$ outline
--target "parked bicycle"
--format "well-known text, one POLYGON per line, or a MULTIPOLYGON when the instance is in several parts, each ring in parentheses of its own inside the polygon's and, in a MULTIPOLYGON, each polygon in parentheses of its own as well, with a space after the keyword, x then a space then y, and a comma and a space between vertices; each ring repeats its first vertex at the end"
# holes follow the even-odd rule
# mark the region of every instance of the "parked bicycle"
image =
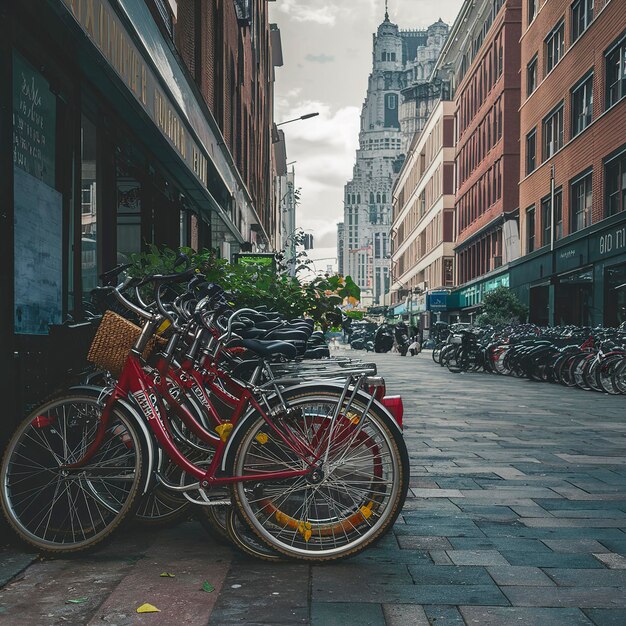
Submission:
MULTIPOLYGON (((111 310, 103 316, 88 356, 100 368, 80 385, 67 389, 39 407, 20 424, 9 443, 0 469, 2 506, 10 525, 24 541, 49 554, 65 554, 95 547, 137 512, 145 524, 178 520, 192 504, 207 512, 203 520, 250 554, 271 560, 284 556, 317 562, 354 555, 375 542, 391 528, 403 505, 408 488, 409 460, 401 429, 401 402, 385 399, 384 381, 372 366, 349 360, 302 361, 303 356, 316 357, 313 327, 309 320, 286 320, 271 312, 246 309, 231 312, 224 290, 191 271, 126 279, 117 286, 100 290, 141 323, 137 326, 111 310)), ((123 271, 123 266, 105 276, 109 281, 123 271)))

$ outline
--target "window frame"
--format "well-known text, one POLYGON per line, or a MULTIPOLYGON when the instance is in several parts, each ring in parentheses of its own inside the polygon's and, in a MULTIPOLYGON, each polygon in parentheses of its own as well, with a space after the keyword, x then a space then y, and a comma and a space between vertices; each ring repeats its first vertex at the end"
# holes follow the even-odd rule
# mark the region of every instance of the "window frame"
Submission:
POLYGON ((593 99, 594 77, 594 72, 592 68, 574 85, 570 91, 570 112, 571 120, 570 137, 574 138, 586 129, 593 122, 593 99), (576 96, 581 90, 590 95, 590 99, 585 108, 588 108, 588 113, 584 116, 587 120, 585 124, 578 130, 577 120, 581 118, 582 114, 576 114, 575 105, 575 100, 576 96))
POLYGON ((527 98, 537 89, 538 83, 538 53, 536 53, 529 62, 526 67, 526 94, 527 98), (532 89, 530 79, 531 75, 533 76, 532 89), (532 68, 532 75, 531 73, 532 68))
POLYGON ((570 203, 571 208, 570 215, 570 234, 580 231, 592 225, 593 215, 592 217, 593 203, 593 170, 590 168, 579 174, 570 181, 570 203), (577 199, 583 197, 583 209, 578 211, 578 204, 577 199), (576 188, 582 184, 584 187, 582 197, 578 194, 576 188), (590 206, 586 207, 587 189, 587 182, 589 187, 588 191, 590 199, 590 206), (579 223, 579 216, 583 214, 582 225, 579 223))
POLYGON ((616 104, 626 96, 626 34, 623 34, 604 54, 605 59, 604 68, 605 90, 605 109, 607 110, 616 104), (609 70, 609 58, 616 53, 618 54, 620 67, 617 78, 613 83, 609 84, 608 74, 609 70), (611 93, 613 85, 617 85, 617 97, 613 100, 611 93))
POLYGON ((531 132, 526 135, 526 175, 529 175, 536 170, 537 164, 537 127, 534 127, 531 132), (533 141, 532 164, 532 168, 531 163, 529 147, 529 144, 531 137, 533 141))
POLYGON ((535 232, 536 224, 536 208, 534 204, 527 208, 525 213, 526 217, 526 253, 529 254, 537 249, 536 246, 536 236, 535 232), (532 229, 529 227, 530 217, 532 217, 532 229))
POLYGON ((546 37, 544 40, 545 58, 545 75, 549 74, 560 61, 563 57, 565 50, 564 46, 565 42, 565 31, 564 26, 565 22, 562 16, 561 18, 546 37), (561 36, 560 37, 558 48, 553 45, 557 35, 561 36), (558 53, 557 55, 554 54, 556 49, 558 53), (558 58, 554 59, 556 55, 558 58))
POLYGON ((588 29, 594 18, 594 0, 574 0, 570 8, 571 18, 570 22, 571 28, 571 42, 572 44, 580 38, 584 32, 588 29), (577 30, 576 25, 580 23, 580 14, 576 20, 575 15, 576 8, 584 5, 585 9, 582 15, 584 19, 584 25, 581 30, 577 30))
POLYGON ((605 217, 609 217, 626 211, 626 149, 621 149, 623 150, 609 160, 605 161, 604 166, 604 207, 605 217), (609 178, 608 169, 618 165, 617 178, 617 189, 613 195, 618 195, 618 211, 610 211, 609 178), (622 187, 619 186, 622 180, 622 187))
MULTIPOLYGON (((564 143, 563 114, 564 116, 564 101, 561 101, 557 106, 550 111, 542 120, 542 163, 547 161, 563 147, 564 143), (558 117, 560 120, 560 129, 557 135, 560 140, 557 147, 557 141, 550 142, 556 146, 548 155, 546 139, 547 136, 546 129, 547 124, 558 117)), ((555 133, 553 131, 549 134, 554 138, 555 133)))

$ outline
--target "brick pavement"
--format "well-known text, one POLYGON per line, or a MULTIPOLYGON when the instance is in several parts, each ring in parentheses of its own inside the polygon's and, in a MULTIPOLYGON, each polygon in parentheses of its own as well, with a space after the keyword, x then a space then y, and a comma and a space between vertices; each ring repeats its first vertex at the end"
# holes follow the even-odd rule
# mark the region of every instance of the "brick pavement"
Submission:
POLYGON ((482 374, 451 374, 432 363, 428 352, 405 359, 393 354, 372 356, 387 379, 389 393, 402 393, 405 405, 405 435, 412 459, 411 492, 403 512, 392 533, 362 555, 342 563, 311 566, 291 563, 271 564, 252 561, 215 542, 193 521, 156 533, 128 529, 94 555, 31 563, 34 557, 18 549, 6 550, 0 557, 0 584, 16 574, 0 593, 0 624, 229 624, 388 625, 518 624, 525 625, 626 624, 626 399, 482 374), (148 601, 162 609, 160 614, 136 615, 135 608, 148 601), (210 595, 198 590, 205 579, 217 588, 210 595), (176 579, 159 578, 159 571, 174 570, 176 579), (83 604, 65 604, 72 597, 89 597, 83 604))

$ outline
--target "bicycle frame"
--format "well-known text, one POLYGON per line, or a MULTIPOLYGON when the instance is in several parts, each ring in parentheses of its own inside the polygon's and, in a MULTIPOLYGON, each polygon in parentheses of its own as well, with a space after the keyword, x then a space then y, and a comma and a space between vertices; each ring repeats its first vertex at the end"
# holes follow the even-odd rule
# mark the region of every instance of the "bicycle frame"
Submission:
POLYGON ((187 473, 199 481, 199 485, 189 485, 190 488, 217 486, 249 481, 271 481, 304 476, 310 473, 320 461, 321 455, 300 440, 287 438, 276 426, 249 390, 244 387, 236 411, 237 420, 251 408, 257 411, 272 430, 283 442, 290 449, 304 461, 307 467, 301 470, 289 470, 259 474, 248 474, 244 476, 216 476, 221 464, 227 440, 221 438, 217 441, 214 455, 208 468, 202 468, 194 464, 176 447, 171 430, 166 420, 167 412, 154 380, 143 368, 140 355, 133 349, 128 356, 117 385, 105 404, 94 440, 87 449, 82 459, 64 467, 68 469, 77 469, 87 464, 102 443, 112 410, 117 402, 132 396, 139 407, 158 443, 173 462, 187 473))

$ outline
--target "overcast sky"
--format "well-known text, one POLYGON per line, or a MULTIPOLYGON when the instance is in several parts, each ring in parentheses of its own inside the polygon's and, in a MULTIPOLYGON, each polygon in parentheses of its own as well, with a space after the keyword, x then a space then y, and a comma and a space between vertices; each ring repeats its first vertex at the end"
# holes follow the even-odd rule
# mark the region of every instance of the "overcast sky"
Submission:
MULTIPOLYGON (((316 250, 310 254, 311 259, 332 258, 315 262, 317 270, 325 270, 327 265, 336 265, 336 223, 343 220, 343 186, 351 177, 358 140, 360 110, 366 94, 367 80, 372 64, 372 35, 384 18, 384 0, 279 0, 270 3, 270 18, 281 30, 284 66, 276 68, 275 105, 275 120, 280 122, 317 110, 321 116, 283 126, 286 137, 288 163, 295 160, 296 184, 302 191, 302 200, 297 212, 297 225, 314 233, 316 250)), ((463 0, 389 0, 390 19, 402 29, 424 28, 441 18, 451 26, 463 0)))

